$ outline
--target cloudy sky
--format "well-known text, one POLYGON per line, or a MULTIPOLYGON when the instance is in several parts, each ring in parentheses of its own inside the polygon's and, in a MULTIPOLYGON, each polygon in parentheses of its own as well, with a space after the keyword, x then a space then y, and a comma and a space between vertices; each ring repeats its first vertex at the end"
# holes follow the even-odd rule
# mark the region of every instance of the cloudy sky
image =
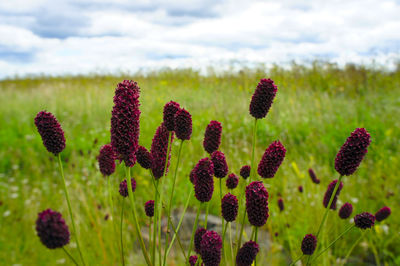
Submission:
POLYGON ((50 74, 129 71, 152 69, 163 67, 194 67, 199 68, 210 66, 225 67, 233 62, 250 66, 255 63, 284 63, 294 59, 299 62, 312 60, 316 58, 330 60, 342 64, 346 62, 368 63, 374 60, 381 64, 389 64, 400 57, 400 1, 392 0, 364 0, 360 1, 340 0, 302 1, 286 0, 278 1, 194 0, 174 0, 170 1, 156 0, 113 0, 71 0, 65 1, 43 0, 0 0, 0 78, 8 76, 30 74, 50 74))

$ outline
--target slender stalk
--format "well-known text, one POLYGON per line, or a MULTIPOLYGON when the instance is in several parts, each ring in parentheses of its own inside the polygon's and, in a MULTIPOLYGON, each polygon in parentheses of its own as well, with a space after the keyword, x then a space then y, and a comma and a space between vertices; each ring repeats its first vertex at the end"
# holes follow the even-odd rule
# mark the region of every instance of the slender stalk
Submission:
MULTIPOLYGON (((219 182, 220 194, 220 198, 221 210, 222 212, 222 178, 219 178, 219 182)), ((221 223, 223 229, 224 227, 224 219, 221 214, 221 223)))
POLYGON ((351 254, 354 249, 365 235, 367 231, 364 231, 360 236, 354 243, 350 249, 349 250, 344 259, 342 263, 344 265, 346 262, 348 258, 351 254))
MULTIPOLYGON (((172 205, 173 197, 175 186, 177 173, 180 159, 181 152, 184 140, 181 140, 180 146, 179 148, 177 161, 174 174, 173 182, 170 195, 169 206, 167 210, 167 217, 170 217, 172 205)), ((169 244, 169 233, 167 232, 165 244, 165 249, 166 251, 169 244)), ((166 265, 166 262, 167 252, 164 252, 164 261, 163 265, 166 265)), ((168 222, 167 227, 169 230, 169 223, 168 222)))
POLYGON ((152 265, 145 246, 141 233, 137 217, 136 210, 135 201, 132 189, 131 180, 130 168, 128 166, 127 168, 127 184, 129 197, 133 215, 136 232, 139 239, 139 241, 142 251, 144 257, 148 265, 152 265))
MULTIPOLYGON (((187 253, 190 258, 191 251, 193 246, 193 243, 195 232, 197 228, 199 217, 202 205, 202 202, 200 202, 200 205, 197 211, 196 217, 193 227, 191 237, 188 253, 187 253)), ((188 261, 185 262, 188 263, 188 261)))
POLYGON ((148 231, 149 247, 150 253, 151 255, 152 241, 152 237, 151 239, 152 233, 152 217, 149 217, 149 233, 148 231))
POLYGON ((58 160, 60 172, 62 177, 63 183, 64 192, 66 197, 68 207, 72 225, 76 240, 77 246, 83 265, 85 265, 85 261, 81 250, 78 238, 78 236, 73 215, 71 206, 68 192, 65 180, 63 168, 60 154, 58 154, 58 160))
POLYGON ((315 256, 311 262, 311 263, 313 262, 321 255, 332 246, 344 235, 348 232, 353 228, 356 226, 353 224, 350 226, 344 231, 333 241, 324 249, 315 256))
POLYGON ((150 169, 151 176, 152 174, 152 178, 154 185, 155 189, 157 192, 156 194, 155 192, 155 204, 154 208, 155 212, 154 215, 153 238, 152 257, 152 261, 153 265, 155 265, 156 249, 157 236, 158 222, 158 199, 159 193, 158 193, 159 180, 155 181, 151 170, 150 169))
POLYGON ((124 209, 125 201, 123 197, 122 202, 121 214, 120 227, 120 240, 121 250, 121 254, 122 262, 123 266, 125 265, 124 255, 123 240, 123 232, 122 234, 123 230, 122 231, 123 227, 123 223, 124 209))
POLYGON ((232 238, 232 232, 231 223, 229 223, 229 233, 230 243, 230 247, 232 262, 232 266, 234 263, 234 255, 233 251, 232 238))
POLYGON ((76 266, 80 266, 79 265, 69 252, 64 248, 66 247, 62 247, 63 250, 66 254, 72 261, 76 266))
MULTIPOLYGON (((257 242, 258 236, 258 227, 255 227, 255 232, 254 241, 257 242)), ((254 260, 254 265, 257 266, 257 255, 254 260)))
POLYGON ((210 203, 208 202, 205 204, 207 205, 206 210, 205 219, 204 224, 204 228, 207 229, 207 224, 209 211, 209 207, 210 203))
POLYGON ((293 266, 294 265, 303 258, 304 254, 302 254, 302 255, 290 264, 289 266, 293 266))
POLYGON ((114 213, 115 213, 113 201, 112 196, 112 188, 110 178, 111 180, 110 176, 107 177, 108 191, 108 196, 109 204, 111 208, 111 217, 113 228, 114 237, 115 236, 117 236, 117 232, 116 227, 114 213))
POLYGON ((367 238, 368 243, 371 247, 372 251, 373 252, 376 264, 376 265, 380 266, 380 262, 378 253, 373 242, 368 239, 367 238))
POLYGON ((227 265, 227 260, 226 256, 225 247, 224 241, 229 222, 227 222, 227 224, 226 224, 224 228, 224 226, 222 227, 223 231, 222 238, 222 250, 224 254, 225 265, 226 263, 227 265))

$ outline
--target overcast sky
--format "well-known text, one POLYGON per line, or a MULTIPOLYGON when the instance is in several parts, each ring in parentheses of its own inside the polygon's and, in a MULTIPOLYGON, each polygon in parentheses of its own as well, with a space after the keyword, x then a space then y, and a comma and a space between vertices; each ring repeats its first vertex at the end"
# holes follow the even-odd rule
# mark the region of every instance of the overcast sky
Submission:
POLYGON ((1 0, 0 5, 0 77, 29 74, 50 74, 129 71, 133 72, 139 69, 152 69, 166 66, 173 67, 192 67, 201 68, 209 65, 223 67, 233 62, 249 65, 256 63, 284 63, 294 59, 299 62, 311 60, 315 58, 325 59, 342 64, 346 62, 369 63, 374 59, 380 64, 388 64, 399 58, 400 50, 400 1, 392 0, 373 0, 351 1, 347 0, 297 1, 292 0, 274 1, 196 0, 197 1, 181 0, 166 1, 158 0, 113 0, 73 0, 65 1, 43 0, 1 0))

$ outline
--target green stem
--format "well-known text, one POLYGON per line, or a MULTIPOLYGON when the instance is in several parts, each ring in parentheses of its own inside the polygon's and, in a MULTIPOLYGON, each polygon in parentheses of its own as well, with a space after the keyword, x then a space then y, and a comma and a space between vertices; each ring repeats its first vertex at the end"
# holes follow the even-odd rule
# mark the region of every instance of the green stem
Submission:
MULTIPOLYGON (((222 178, 219 178, 219 182, 220 194, 220 198, 221 210, 222 212, 222 178)), ((222 228, 224 228, 224 219, 221 214, 221 220, 222 228)))
MULTIPOLYGON (((155 193, 155 204, 154 208, 155 212, 154 219, 153 238, 152 256, 152 262, 154 266, 155 264, 155 260, 156 254, 155 256, 156 250, 157 235, 158 223, 158 193, 155 193)), ((152 180, 156 191, 158 192, 158 190, 159 180, 155 181, 151 170, 150 168, 150 172, 152 176, 152 180)))
MULTIPOLYGON (((258 227, 255 227, 255 232, 254 241, 257 242, 258 234, 258 227)), ((257 266, 257 255, 254 260, 254 265, 257 266)))
POLYGON ((224 241, 229 222, 228 221, 226 225, 225 226, 224 228, 224 226, 222 227, 223 231, 222 238, 222 250, 224 254, 225 264, 227 264, 227 260, 226 256, 225 247, 224 241))
POLYGON ((85 265, 85 261, 81 250, 78 238, 78 236, 74 220, 71 206, 68 192, 65 180, 63 168, 60 154, 58 154, 58 159, 59 167, 63 182, 64 191, 66 198, 70 216, 72 225, 76 240, 78 250, 82 261, 83 265, 85 265))
POLYGON ((75 265, 79 266, 77 262, 76 261, 72 256, 65 248, 66 247, 62 247, 63 250, 66 254, 72 261, 75 265))
POLYGON ((304 254, 302 254, 302 255, 290 264, 289 266, 293 266, 294 265, 303 258, 304 254))
POLYGON ((127 167, 127 184, 129 197, 133 215, 136 232, 139 239, 139 241, 142 251, 144 257, 148 265, 152 265, 145 246, 141 233, 137 217, 135 201, 132 189, 132 185, 131 178, 130 169, 131 168, 127 167))
POLYGON ((152 239, 151 237, 152 235, 152 217, 149 217, 149 230, 148 234, 149 232, 148 237, 149 241, 148 245, 149 243, 150 256, 151 258, 151 254, 152 242, 151 243, 152 239))
POLYGON ((123 223, 124 209, 125 201, 123 197, 122 202, 121 214, 120 227, 120 236, 121 252, 122 262, 123 266, 125 265, 124 255, 123 240, 123 223))
MULTIPOLYGON (((188 253, 187 253, 189 258, 190 256, 193 245, 193 243, 195 232, 197 229, 199 217, 202 205, 202 202, 200 202, 200 205, 197 211, 196 217, 193 227, 191 237, 188 253)), ((185 262, 188 263, 188 260, 185 262)))
POLYGON ((344 235, 348 232, 353 228, 356 226, 353 224, 350 226, 344 231, 333 241, 324 249, 315 256, 311 262, 311 263, 313 262, 321 255, 332 246, 344 235))
POLYGON ((343 261, 343 265, 345 264, 348 258, 351 254, 354 249, 361 240, 365 235, 367 231, 364 231, 360 236, 354 243, 351 248, 350 248, 343 261))
POLYGON ((209 209, 210 202, 207 202, 206 205, 207 205, 206 210, 204 225, 204 228, 207 229, 207 223, 208 219, 209 209))
POLYGON ((234 263, 234 256, 233 249, 232 238, 232 234, 231 223, 229 223, 229 231, 230 243, 230 247, 232 262, 232 266, 234 263))
POLYGON ((112 188, 110 180, 111 179, 109 175, 107 178, 108 190, 108 196, 109 204, 111 208, 111 217, 113 228, 114 237, 115 236, 117 236, 117 232, 115 222, 114 211, 115 213, 114 206, 112 196, 112 188))

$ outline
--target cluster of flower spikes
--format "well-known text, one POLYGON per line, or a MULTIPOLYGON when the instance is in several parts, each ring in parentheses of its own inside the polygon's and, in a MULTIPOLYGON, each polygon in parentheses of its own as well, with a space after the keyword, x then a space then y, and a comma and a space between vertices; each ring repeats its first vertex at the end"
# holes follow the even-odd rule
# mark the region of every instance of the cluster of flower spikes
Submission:
POLYGON ((203 234, 202 239, 200 243, 200 254, 202 259, 205 266, 219 266, 220 264, 221 258, 222 240, 218 233, 214 231, 208 231, 203 234))
POLYGON ((228 167, 224 153, 220 151, 214 151, 211 156, 211 158, 214 168, 214 173, 215 177, 220 178, 224 178, 228 173, 228 167))
POLYGON ((372 227, 373 225, 374 227, 375 220, 375 216, 367 212, 362 212, 364 213, 359 214, 354 217, 354 220, 355 226, 361 229, 367 229, 372 227))
POLYGON ((152 161, 153 161, 151 153, 144 147, 143 146, 139 146, 137 151, 136 153, 136 157, 137 161, 142 168, 146 169, 150 169, 152 165, 152 161))
POLYGON ((269 195, 262 182, 258 181, 251 182, 246 188, 246 209, 249 221, 251 225, 259 227, 264 225, 269 217, 268 200, 269 195))
POLYGON ((230 193, 228 193, 222 198, 221 203, 221 212, 224 219, 228 222, 232 222, 235 220, 238 213, 238 200, 235 196, 230 193))
POLYGON ((166 104, 165 105, 163 111, 163 120, 164 124, 168 131, 174 131, 175 127, 175 116, 178 111, 180 108, 180 104, 173 101, 171 101, 166 104))
MULTIPOLYGON (((323 199, 323 205, 326 209, 327 208, 332 194, 333 194, 334 189, 338 181, 336 178, 335 180, 331 182, 328 186, 323 199)), ((338 188, 331 204, 330 209, 335 210, 336 210, 337 206, 337 200, 340 193, 343 187, 343 182, 341 182, 338 188)))
POLYGON ((100 148, 100 152, 98 157, 98 161, 100 172, 105 176, 109 176, 114 173, 115 169, 115 156, 114 151, 111 145, 110 144, 106 144, 100 148))
POLYGON ((244 165, 240 170, 240 175, 243 179, 247 179, 250 175, 250 173, 251 167, 248 165, 244 165))
POLYGON ((228 177, 226 181, 226 185, 228 189, 234 189, 238 186, 239 180, 239 178, 233 173, 231 173, 228 177))
POLYGON ((47 150, 57 156, 61 152, 63 151, 66 145, 65 140, 64 133, 59 123, 56 118, 52 113, 44 111, 40 111, 36 116, 34 121, 38 131, 42 139, 43 144, 47 150))
POLYGON ((310 177, 313 183, 318 184, 320 183, 320 179, 318 179, 313 169, 311 168, 309 168, 308 171, 310 177))
POLYGON ((304 255, 312 255, 314 252, 316 248, 317 244, 317 239, 314 235, 310 234, 307 234, 303 239, 301 246, 301 249, 304 255))
MULTIPOLYGON (((120 183, 119 187, 119 191, 120 195, 124 197, 128 197, 129 194, 128 193, 127 180, 125 179, 120 183)), ((136 181, 132 176, 131 178, 131 182, 132 192, 135 192, 136 186, 136 181)))
POLYGON ((38 218, 36 221, 36 228, 37 234, 42 242, 47 248, 52 249, 59 248, 64 246, 68 244, 70 239, 70 233, 68 227, 65 222, 60 213, 52 210, 48 209, 38 214, 38 218))
POLYGON ((155 216, 154 215, 154 200, 150 200, 145 203, 145 212, 146 216, 151 217, 155 216))
POLYGON ((204 158, 199 161, 195 167, 194 174, 194 181, 195 197, 201 202, 207 202, 211 200, 214 189, 214 182, 213 178, 214 172, 214 167, 212 161, 208 158, 204 158))
POLYGON ((266 178, 273 178, 284 159, 285 158, 286 150, 285 148, 280 141, 274 141, 274 142, 270 144, 268 148, 266 149, 262 158, 258 166, 258 173, 261 177, 266 178))
POLYGON ((277 92, 277 87, 271 79, 261 79, 257 86, 257 87, 252 97, 249 109, 250 113, 254 118, 259 119, 264 118, 267 114, 272 104, 277 92))
MULTIPOLYGON (((157 129, 152 141, 151 149, 152 161, 152 165, 151 169, 155 179, 161 178, 164 172, 165 164, 167 155, 169 132, 163 122, 157 129)), ((171 154, 170 155, 170 151, 168 155, 168 160, 166 172, 167 172, 169 167, 171 154)), ((174 135, 172 133, 171 142, 172 143, 174 135)))
POLYGON ((136 82, 125 80, 118 84, 115 91, 114 102, 111 119, 111 144, 118 158, 124 161, 126 166, 131 167, 135 164, 136 160, 135 154, 138 148, 139 130, 140 122, 139 124, 140 114, 139 104, 140 89, 136 82))
POLYGON ((202 227, 200 227, 196 230, 194 238, 194 249, 196 253, 200 254, 200 250, 201 248, 200 244, 202 239, 202 236, 208 231, 204 228, 202 227))
POLYGON ((188 111, 183 108, 179 109, 175 115, 175 133, 177 138, 183 141, 184 140, 190 140, 192 132, 192 120, 191 115, 188 111))
POLYGON ((256 257, 256 256, 259 251, 259 245, 254 241, 251 240, 247 242, 243 244, 243 245, 239 250, 236 256, 236 265, 239 266, 251 266, 256 257))
POLYGON ((203 146, 206 152, 210 153, 211 154, 219 148, 221 142, 222 126, 220 122, 216 121, 210 121, 206 128, 203 142, 203 146))
POLYGON ((347 202, 339 209, 339 210, 338 214, 341 219, 346 219, 350 217, 352 213, 353 209, 353 208, 352 204, 351 204, 347 202))

